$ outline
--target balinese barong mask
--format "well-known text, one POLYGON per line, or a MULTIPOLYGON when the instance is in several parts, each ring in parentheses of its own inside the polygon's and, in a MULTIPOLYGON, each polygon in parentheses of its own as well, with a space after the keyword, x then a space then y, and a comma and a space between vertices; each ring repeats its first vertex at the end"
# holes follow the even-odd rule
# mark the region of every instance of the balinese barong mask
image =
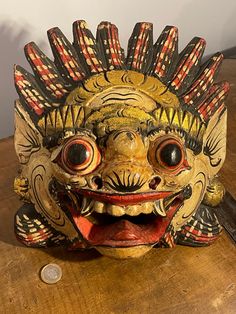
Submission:
POLYGON ((74 43, 70 44, 58 27, 48 31, 49 40, 55 60, 51 61, 34 43, 26 44, 25 53, 34 73, 34 76, 19 66, 15 66, 15 83, 19 98, 15 106, 15 147, 21 166, 20 174, 15 181, 15 190, 25 202, 15 215, 15 230, 17 238, 26 245, 36 247, 55 245, 66 245, 69 249, 94 248, 105 255, 116 257, 140 256, 153 247, 173 247, 176 243, 198 246, 210 244, 217 238, 221 229, 212 208, 219 203, 225 190, 215 177, 224 162, 226 147, 226 109, 223 103, 230 87, 226 82, 214 83, 214 78, 223 58, 219 52, 201 65, 201 59, 205 45, 204 39, 195 37, 179 55, 177 28, 167 26, 153 46, 152 23, 137 23, 128 44, 127 58, 120 46, 116 25, 103 21, 98 27, 96 41, 84 21, 78 21, 73 24, 74 43))

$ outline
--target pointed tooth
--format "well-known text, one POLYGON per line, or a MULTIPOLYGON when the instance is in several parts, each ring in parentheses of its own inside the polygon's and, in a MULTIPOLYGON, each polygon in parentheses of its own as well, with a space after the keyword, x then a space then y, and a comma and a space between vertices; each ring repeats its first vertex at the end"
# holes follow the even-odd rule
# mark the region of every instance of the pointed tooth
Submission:
POLYGON ((86 210, 87 204, 87 198, 85 197, 83 197, 81 207, 81 214, 86 210))
POLYGON ((81 210, 81 215, 85 216, 90 215, 93 210, 93 206, 95 201, 92 199, 91 199, 84 197, 82 201, 81 210))
POLYGON ((121 216, 125 214, 125 212, 123 208, 122 207, 110 204, 109 203, 106 207, 106 212, 111 215, 114 216, 121 216))
POLYGON ((87 208, 88 208, 90 214, 94 209, 94 206, 95 200, 91 199, 89 204, 87 208))
POLYGON ((94 206, 94 211, 98 213, 104 213, 105 211, 105 204, 101 202, 95 201, 94 206))
POLYGON ((161 215, 159 216, 165 217, 166 215, 165 207, 164 206, 164 202, 162 198, 161 200, 159 200, 155 202, 154 203, 154 213, 157 215, 161 215))

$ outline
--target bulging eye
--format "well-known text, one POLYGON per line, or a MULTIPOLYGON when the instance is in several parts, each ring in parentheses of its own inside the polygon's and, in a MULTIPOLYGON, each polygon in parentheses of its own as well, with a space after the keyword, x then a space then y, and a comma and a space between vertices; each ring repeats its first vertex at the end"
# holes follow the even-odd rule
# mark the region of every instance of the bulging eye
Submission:
POLYGON ((149 159, 152 165, 158 170, 163 170, 169 172, 175 172, 188 166, 187 162, 185 159, 185 154, 183 146, 177 139, 173 138, 166 138, 162 139, 159 139, 155 141, 150 144, 149 155, 149 159))
POLYGON ((166 144, 159 148, 158 152, 160 161, 164 166, 171 167, 176 167, 181 163, 182 159, 182 151, 178 143, 166 143, 166 144))
POLYGON ((78 173, 82 175, 87 174, 93 171, 97 167, 101 160, 101 156, 96 144, 92 139, 85 137, 77 137, 71 139, 67 141, 62 150, 61 157, 61 163, 64 169, 70 173, 78 173))

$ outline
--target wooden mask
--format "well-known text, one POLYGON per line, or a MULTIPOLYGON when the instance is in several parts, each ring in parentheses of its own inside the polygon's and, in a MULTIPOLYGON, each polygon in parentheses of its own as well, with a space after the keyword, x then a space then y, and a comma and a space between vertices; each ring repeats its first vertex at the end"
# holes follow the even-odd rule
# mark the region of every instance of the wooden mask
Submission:
POLYGON ((201 61, 206 41, 197 37, 193 38, 182 52, 178 54, 178 32, 176 27, 167 26, 153 46, 152 23, 137 23, 129 40, 127 57, 120 45, 116 26, 108 22, 99 23, 95 40, 84 21, 76 21, 73 25, 74 41, 72 45, 58 28, 49 29, 48 35, 54 58, 52 62, 33 42, 25 45, 25 54, 33 70, 34 76, 19 66, 15 66, 15 83, 19 98, 15 106, 15 146, 20 164, 20 174, 15 180, 15 190, 25 202, 15 215, 15 230, 17 238, 27 246, 38 247, 65 245, 70 249, 94 248, 105 255, 120 258, 140 256, 153 247, 172 247, 177 244, 200 246, 211 244, 220 233, 221 228, 211 207, 219 204, 225 189, 215 177, 224 162, 226 149, 226 110, 224 101, 229 89, 228 82, 215 83, 214 79, 222 60, 222 54, 218 53, 201 65, 201 61))

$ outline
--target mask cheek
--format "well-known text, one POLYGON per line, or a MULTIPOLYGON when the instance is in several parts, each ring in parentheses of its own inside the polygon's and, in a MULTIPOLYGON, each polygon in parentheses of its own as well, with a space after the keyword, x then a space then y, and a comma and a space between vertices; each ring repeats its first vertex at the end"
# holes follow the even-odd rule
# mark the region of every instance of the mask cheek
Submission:
POLYGON ((208 182, 208 174, 206 166, 201 157, 202 156, 198 156, 195 160, 193 169, 190 175, 190 179, 188 183, 191 186, 192 190, 192 194, 190 198, 185 200, 183 205, 176 214, 172 221, 172 225, 177 232, 191 217, 195 212, 200 204, 204 196, 208 182))

